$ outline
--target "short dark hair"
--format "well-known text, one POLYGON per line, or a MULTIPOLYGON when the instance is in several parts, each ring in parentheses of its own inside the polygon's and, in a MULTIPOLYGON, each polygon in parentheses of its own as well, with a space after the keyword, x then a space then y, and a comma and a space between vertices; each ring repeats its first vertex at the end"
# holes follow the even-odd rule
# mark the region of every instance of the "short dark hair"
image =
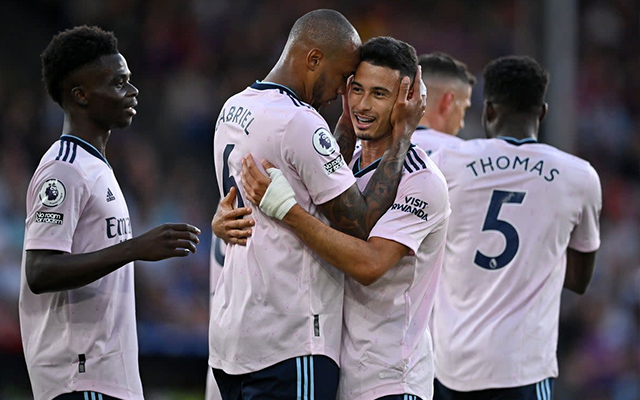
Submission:
POLYGON ((401 77, 408 76, 413 80, 415 76, 418 66, 418 60, 416 51, 414 47, 407 43, 388 36, 379 36, 369 40, 361 47, 361 61, 377 66, 387 67, 400 72, 401 77))
POLYGON ((549 73, 533 58, 526 56, 508 56, 492 60, 484 69, 484 99, 489 101, 508 106, 519 112, 533 112, 544 103, 544 98, 549 79, 549 73))
POLYGON ((289 34, 288 42, 293 42, 299 40, 309 40, 315 45, 319 46, 321 50, 329 55, 337 53, 344 48, 345 44, 356 43, 359 47, 360 43, 360 38, 356 30, 352 25, 340 12, 329 9, 318 9, 309 12, 298 19, 294 24, 289 34))
POLYGON ((96 60, 103 55, 118 54, 117 39, 112 32, 103 31, 100 27, 83 25, 62 31, 55 35, 41 55, 42 69, 42 79, 51 98, 62 106, 62 84, 64 79, 77 69, 96 60))
POLYGON ((439 77, 453 78, 471 86, 475 84, 476 80, 475 76, 469 71, 466 64, 443 52, 432 52, 434 53, 424 54, 419 57, 419 65, 421 66, 423 76, 432 75, 439 77))

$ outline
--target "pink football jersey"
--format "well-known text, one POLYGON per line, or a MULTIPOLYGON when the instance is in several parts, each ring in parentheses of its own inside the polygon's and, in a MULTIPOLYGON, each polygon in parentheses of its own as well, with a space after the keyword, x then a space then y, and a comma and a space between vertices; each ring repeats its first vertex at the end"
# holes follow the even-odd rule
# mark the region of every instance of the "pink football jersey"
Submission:
POLYGON ((435 304, 433 324, 436 376, 445 386, 458 391, 466 391, 528 385, 558 374, 556 355, 560 301, 566 269, 566 251, 568 247, 583 252, 594 252, 599 246, 599 215, 601 207, 601 190, 597 172, 585 161, 532 139, 499 138, 464 141, 456 148, 444 148, 431 155, 448 181, 452 212, 449 225, 444 266, 435 304))
POLYGON ((431 155, 431 153, 443 147, 454 147, 465 141, 464 140, 455 136, 422 126, 418 126, 418 127, 412 136, 412 142, 424 150, 427 155, 431 155))
MULTIPOLYGON (((318 257, 279 221, 265 216, 257 207, 252 207, 255 226, 246 246, 228 246, 221 275, 212 302, 210 329, 210 365, 231 374, 240 374, 260 370, 286 359, 309 354, 325 355, 339 362, 344 284, 344 275, 318 257)), ((251 154, 258 164, 265 158, 281 170, 294 190, 296 202, 312 215, 324 221, 316 206, 335 198, 355 183, 355 179, 345 163, 326 123, 314 109, 299 100, 292 91, 281 85, 258 82, 226 101, 218 118, 214 141, 214 156, 216 175, 223 196, 233 186, 238 187, 238 206, 247 205, 241 179, 241 158, 251 154)))
MULTIPOLYGON (((36 295, 28 287, 25 275, 25 253, 23 252, 21 287, 19 309, 24 352, 35 400, 47 400, 71 391, 95 391, 123 399, 144 399, 138 368, 138 355, 134 295, 133 263, 128 264, 88 285, 76 289, 36 295)), ((93 252, 132 238, 130 219, 126 202, 110 166, 95 147, 74 136, 63 135, 44 155, 30 183, 27 194, 27 211, 24 250, 55 250, 73 254, 93 252)))
MULTIPOLYGON (((443 259, 448 218, 450 211, 446 182, 438 169, 420 148, 414 146, 409 150, 405 163, 395 202, 376 224, 370 233, 370 237, 378 237, 397 242, 407 247, 410 252, 376 282, 366 287, 349 277, 345 279, 344 326, 341 356, 341 370, 339 394, 340 399, 372 399, 388 395, 408 393, 426 399, 432 398, 434 369, 431 335, 428 326, 443 259)), ((353 169, 359 187, 364 190, 379 161, 373 163, 363 169, 359 169, 359 151, 355 151, 353 169)))

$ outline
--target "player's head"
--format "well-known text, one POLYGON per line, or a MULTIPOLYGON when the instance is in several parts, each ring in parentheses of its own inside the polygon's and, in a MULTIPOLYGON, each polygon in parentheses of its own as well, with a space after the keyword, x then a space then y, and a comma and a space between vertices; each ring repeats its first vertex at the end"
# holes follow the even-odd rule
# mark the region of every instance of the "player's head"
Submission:
POLYGON ((292 62, 296 63, 300 69, 304 88, 303 93, 297 93, 304 101, 319 109, 335 99, 344 92, 347 78, 356 70, 360 57, 361 40, 356 30, 346 18, 336 10, 320 9, 309 12, 298 19, 291 29, 283 55, 279 63, 292 62))
POLYGON ((427 106, 421 124, 444 133, 455 135, 463 128, 466 111, 471 105, 471 97, 472 87, 477 80, 468 70, 466 65, 447 54, 439 52, 419 56, 419 63, 422 69, 422 78, 427 87, 427 106))
POLYGON ((377 37, 368 41, 362 46, 361 61, 357 69, 350 87, 348 99, 352 122, 357 136, 362 140, 374 140, 390 135, 392 131, 391 118, 391 112, 398 96, 402 77, 409 76, 413 82, 418 66, 417 55, 415 49, 407 43, 390 37, 377 37))
POLYGON ((43 80, 50 97, 68 113, 82 113, 88 115, 90 120, 102 129, 122 128, 129 125, 135 113, 134 107, 137 103, 136 98, 138 91, 129 81, 131 75, 125 59, 118 51, 117 40, 112 32, 107 32, 97 27, 79 26, 56 34, 41 55, 43 80))
POLYGON ((544 99, 549 79, 549 74, 539 63, 529 56, 508 56, 493 60, 484 69, 484 103, 482 120, 487 137, 496 137, 496 132, 505 122, 516 121, 524 123, 534 123, 536 131, 546 112, 547 106, 544 99))

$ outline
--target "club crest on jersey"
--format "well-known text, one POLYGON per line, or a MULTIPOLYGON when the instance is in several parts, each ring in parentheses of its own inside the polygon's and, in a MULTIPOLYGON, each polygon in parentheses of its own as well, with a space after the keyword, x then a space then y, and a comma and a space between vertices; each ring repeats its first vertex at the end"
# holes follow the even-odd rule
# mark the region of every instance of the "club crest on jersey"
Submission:
POLYGON ((333 136, 327 129, 323 128, 319 128, 314 132, 312 141, 314 148, 318 153, 324 156, 328 156, 333 154, 336 150, 335 140, 333 136))
POLYGON ((66 190, 64 184, 60 181, 54 178, 45 181, 41 187, 39 193, 39 197, 42 204, 48 207, 54 207, 60 204, 65 200, 66 196, 66 190))

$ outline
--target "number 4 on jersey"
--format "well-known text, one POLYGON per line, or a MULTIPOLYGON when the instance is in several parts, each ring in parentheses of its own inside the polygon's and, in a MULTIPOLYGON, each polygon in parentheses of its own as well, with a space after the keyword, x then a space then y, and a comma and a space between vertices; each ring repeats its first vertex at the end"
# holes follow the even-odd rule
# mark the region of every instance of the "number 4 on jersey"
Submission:
POLYGON ((506 221, 498 219, 499 213, 503 204, 510 203, 521 204, 525 196, 525 192, 514 192, 498 190, 494 190, 490 202, 483 226, 481 231, 498 231, 504 235, 506 242, 505 250, 499 255, 495 257, 488 257, 478 250, 476 251, 474 263, 483 268, 493 270, 502 268, 511 262, 517 253, 519 246, 519 236, 517 231, 513 225, 506 221))
POLYGON ((229 192, 232 186, 236 188, 236 196, 238 207, 244 207, 244 202, 235 179, 230 173, 229 165, 228 163, 230 155, 235 146, 234 144, 228 144, 225 148, 223 154, 223 174, 222 172, 223 195, 226 196, 229 192))

